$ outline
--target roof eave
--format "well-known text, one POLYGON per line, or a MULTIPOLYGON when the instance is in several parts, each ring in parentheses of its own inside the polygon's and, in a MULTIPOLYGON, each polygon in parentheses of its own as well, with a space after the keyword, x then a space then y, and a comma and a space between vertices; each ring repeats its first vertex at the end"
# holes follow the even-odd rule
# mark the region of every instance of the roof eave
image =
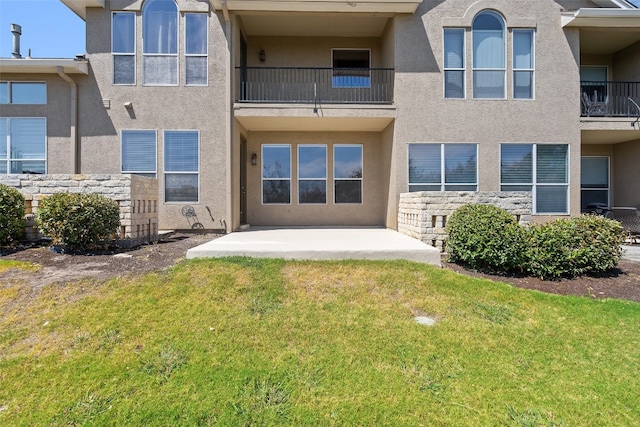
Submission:
POLYGON ((618 28, 640 28, 640 9, 621 9, 599 8, 583 8, 575 11, 565 12, 562 13, 562 27, 595 27, 618 28))
POLYGON ((0 74, 7 74, 11 73, 18 74, 57 74, 60 66, 65 74, 77 74, 88 75, 88 60, 84 59, 40 59, 26 58, 22 59, 8 58, 0 58, 0 74))
POLYGON ((362 13, 403 13, 413 14, 422 2, 422 0, 318 0, 311 1, 307 0, 211 0, 209 1, 216 10, 221 10, 224 2, 229 11, 245 12, 249 11, 260 12, 337 12, 362 13))
POLYGON ((82 19, 86 21, 86 9, 89 7, 98 7, 105 8, 105 0, 60 0, 60 1, 82 19))

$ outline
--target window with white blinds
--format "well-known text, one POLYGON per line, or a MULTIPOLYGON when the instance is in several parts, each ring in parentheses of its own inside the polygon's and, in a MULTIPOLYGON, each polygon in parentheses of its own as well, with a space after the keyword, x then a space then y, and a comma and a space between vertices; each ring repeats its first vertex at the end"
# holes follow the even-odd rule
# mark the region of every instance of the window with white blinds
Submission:
POLYGON ((164 170, 165 192, 165 202, 198 202, 199 198, 199 131, 177 130, 164 132, 164 170))
POLYGON ((513 95, 514 99, 533 99, 534 95, 534 31, 527 29, 513 30, 513 95))
POLYGON ((494 11, 483 11, 476 16, 472 25, 473 49, 473 98, 498 99, 505 99, 505 94, 506 53, 505 24, 503 18, 494 11))
POLYGON ((207 85, 207 55, 208 51, 207 26, 207 20, 208 16, 204 14, 189 13, 185 15, 185 85, 207 85))
POLYGON ((135 13, 131 12, 114 12, 112 15, 112 45, 113 69, 113 84, 122 85, 135 85, 135 70, 136 72, 135 59, 135 13))
POLYGON ((533 191, 534 214, 567 214, 569 210, 568 197, 569 171, 569 149, 567 144, 501 144, 501 191, 533 191))
POLYGON ((137 174, 149 177, 155 178, 157 169, 157 132, 154 130, 123 130, 121 133, 121 172, 137 174))
POLYGON ((422 144, 409 144, 408 151, 409 191, 477 191, 477 144, 434 144, 424 143, 422 144))
POLYGON ((465 30, 461 28, 449 28, 444 30, 444 97, 461 99, 465 97, 465 30))
POLYGON ((178 11, 174 0, 146 0, 142 9, 143 20, 143 84, 148 85, 178 85, 178 11))
POLYGON ((6 118, 4 117, 0 119, 0 173, 27 174, 42 174, 46 173, 46 118, 6 118))

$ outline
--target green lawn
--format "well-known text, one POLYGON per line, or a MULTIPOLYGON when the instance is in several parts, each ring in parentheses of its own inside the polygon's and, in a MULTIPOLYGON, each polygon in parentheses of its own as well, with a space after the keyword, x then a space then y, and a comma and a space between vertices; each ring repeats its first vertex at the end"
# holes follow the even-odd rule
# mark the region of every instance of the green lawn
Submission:
POLYGON ((77 425, 364 426, 629 426, 640 425, 640 303, 557 296, 516 289, 504 284, 467 277, 427 265, 404 262, 292 262, 235 258, 182 262, 168 272, 102 282, 89 281, 49 286, 34 293, 22 282, 0 284, 0 425, 77 425), (440 320, 433 327, 416 324, 414 315, 430 315, 440 320))

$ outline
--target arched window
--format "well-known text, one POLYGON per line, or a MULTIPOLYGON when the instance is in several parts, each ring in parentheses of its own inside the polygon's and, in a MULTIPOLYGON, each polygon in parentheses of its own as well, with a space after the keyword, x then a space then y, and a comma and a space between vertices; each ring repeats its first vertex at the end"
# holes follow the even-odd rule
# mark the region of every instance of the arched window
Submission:
POLYGON ((143 21, 143 64, 144 76, 143 83, 149 85, 178 85, 178 11, 174 0, 146 0, 142 9, 143 21))
POLYGON ((484 11, 475 16, 472 26, 473 48, 473 98, 500 99, 505 98, 506 56, 505 39, 505 23, 503 19, 498 13, 491 11, 484 11))

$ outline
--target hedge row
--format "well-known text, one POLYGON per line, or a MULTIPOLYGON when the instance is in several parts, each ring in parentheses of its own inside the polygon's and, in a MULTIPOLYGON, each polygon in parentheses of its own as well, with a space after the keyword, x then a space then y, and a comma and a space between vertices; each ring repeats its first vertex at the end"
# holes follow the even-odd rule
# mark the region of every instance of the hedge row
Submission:
POLYGON ((517 223, 514 217, 498 207, 487 205, 467 205, 458 209, 451 217, 447 225, 448 236, 445 247, 450 261, 465 265, 476 270, 502 274, 509 273, 526 274, 546 279, 570 278, 586 274, 596 275, 604 273, 617 266, 622 253, 621 245, 625 238, 622 227, 619 222, 595 215, 586 215, 523 227, 517 223))

